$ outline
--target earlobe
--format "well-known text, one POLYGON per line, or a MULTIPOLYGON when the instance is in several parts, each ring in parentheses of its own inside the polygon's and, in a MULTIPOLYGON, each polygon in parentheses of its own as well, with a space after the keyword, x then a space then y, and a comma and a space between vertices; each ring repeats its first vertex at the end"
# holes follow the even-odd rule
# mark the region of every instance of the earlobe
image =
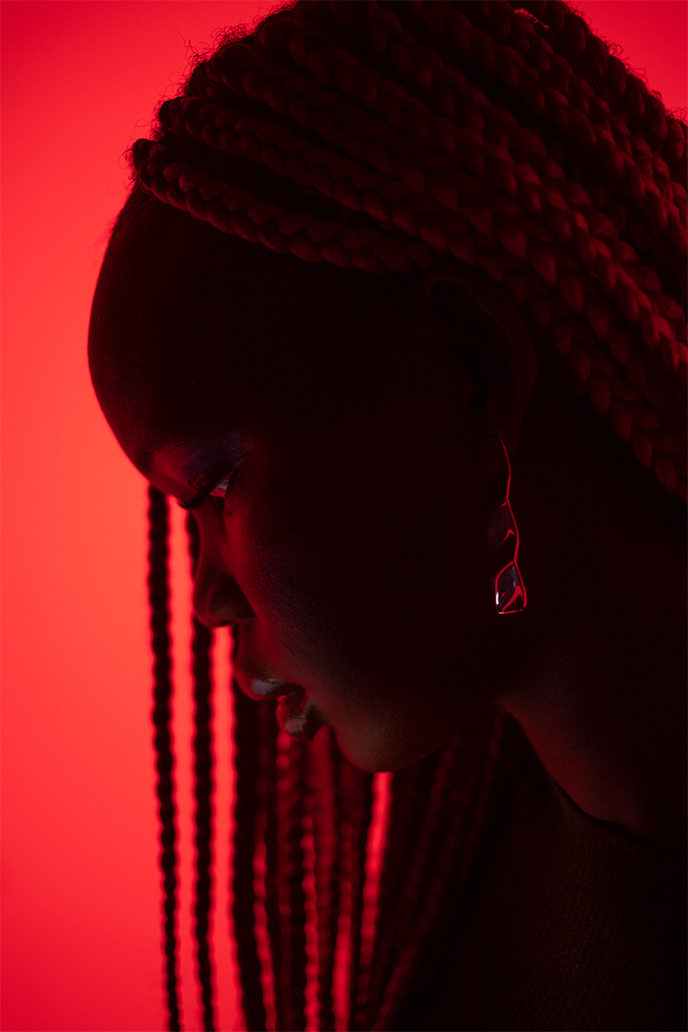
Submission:
POLYGON ((480 271, 461 264, 454 259, 445 259, 427 272, 422 284, 422 298, 426 319, 452 346, 459 360, 473 380, 482 406, 485 434, 498 434, 503 438, 510 454, 514 452, 524 415, 535 385, 537 369, 536 351, 529 331, 515 304, 506 291, 480 271))

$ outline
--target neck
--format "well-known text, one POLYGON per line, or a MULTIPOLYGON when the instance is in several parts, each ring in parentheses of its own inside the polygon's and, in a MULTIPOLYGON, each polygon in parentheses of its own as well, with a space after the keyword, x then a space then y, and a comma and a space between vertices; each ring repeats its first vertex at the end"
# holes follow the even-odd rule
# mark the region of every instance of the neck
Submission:
POLYGON ((554 779, 584 811, 597 818, 619 824, 631 832, 673 847, 685 846, 686 822, 685 736, 686 716, 684 651, 676 646, 685 639, 685 591, 670 592, 664 579, 660 591, 654 577, 644 580, 649 592, 633 606, 621 585, 604 600, 601 595, 574 619, 547 622, 549 629, 527 684, 517 684, 500 702, 520 723, 542 763, 554 779))
POLYGON ((499 701, 520 723, 546 770, 585 812, 673 849, 685 851, 686 821, 686 578, 684 517, 677 506, 626 453, 596 416, 581 415, 569 394, 556 412, 543 413, 548 431, 533 425, 534 437, 524 442, 522 466, 515 474, 514 510, 522 532, 521 565, 529 594, 528 610, 505 619, 524 622, 508 631, 516 637, 522 633, 528 657, 527 674, 517 679, 499 701))

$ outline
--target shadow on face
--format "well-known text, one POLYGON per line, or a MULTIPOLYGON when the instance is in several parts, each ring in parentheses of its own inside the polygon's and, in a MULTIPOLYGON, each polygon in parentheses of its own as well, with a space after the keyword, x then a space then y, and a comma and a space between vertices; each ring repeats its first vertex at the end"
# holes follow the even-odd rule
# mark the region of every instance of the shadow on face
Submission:
MULTIPOLYGON (((239 627, 239 661, 251 675, 304 686, 322 722, 332 724, 347 755, 365 769, 394 769, 437 749, 478 710, 523 678, 556 634, 608 620, 610 584, 620 596, 632 598, 644 554, 684 542, 674 505, 541 352, 537 386, 528 400, 514 464, 514 497, 524 544, 522 560, 536 604, 514 622, 496 617, 489 576, 485 502, 487 474, 476 444, 485 428, 476 406, 476 369, 426 315, 420 277, 376 276, 300 261, 221 233, 157 202, 146 199, 115 229, 94 297, 89 346, 91 371, 99 402, 123 449, 154 486, 187 504, 206 492, 195 512, 202 538, 194 605, 200 618, 212 626, 233 623, 239 627)), ((452 318, 462 323, 461 300, 452 318)), ((629 622, 617 605, 620 626, 629 622)))
POLYGON ((241 458, 225 500, 210 497, 196 510, 202 542, 195 607, 209 624, 241 622, 246 666, 305 687, 327 723, 335 725, 345 751, 361 766, 380 769, 403 765, 443 744, 454 720, 493 693, 480 656, 493 618, 477 465, 465 428, 467 381, 462 370, 424 322, 417 278, 377 277, 299 261, 220 233, 153 202, 114 232, 94 298, 89 347, 92 378, 102 409, 126 453, 155 486, 187 503, 207 470, 220 481, 241 458))

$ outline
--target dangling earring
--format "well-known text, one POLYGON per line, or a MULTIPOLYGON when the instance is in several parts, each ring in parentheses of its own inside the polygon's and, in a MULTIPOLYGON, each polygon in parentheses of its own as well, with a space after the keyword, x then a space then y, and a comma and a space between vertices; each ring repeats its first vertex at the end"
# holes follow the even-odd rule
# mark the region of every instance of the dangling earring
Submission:
POLYGON ((520 541, 518 528, 511 507, 509 495, 511 483, 511 468, 506 444, 498 434, 505 461, 506 482, 502 489, 501 495, 504 499, 493 511, 490 517, 488 527, 488 542, 490 550, 490 574, 493 585, 496 609, 499 614, 519 612, 527 607, 527 593, 518 564, 518 556, 520 541))

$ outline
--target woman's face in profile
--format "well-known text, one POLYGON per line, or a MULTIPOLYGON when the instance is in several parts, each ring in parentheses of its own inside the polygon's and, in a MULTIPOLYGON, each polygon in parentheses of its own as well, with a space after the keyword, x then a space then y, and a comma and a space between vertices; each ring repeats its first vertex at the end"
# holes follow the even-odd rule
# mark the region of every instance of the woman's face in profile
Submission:
POLYGON ((309 724, 331 723, 348 758, 365 769, 391 769, 407 764, 441 746, 480 705, 503 689, 478 468, 471 442, 469 388, 461 369, 426 326, 416 284, 304 263, 215 231, 170 208, 155 205, 113 236, 94 300, 90 344, 92 376, 104 413, 127 454, 154 486, 194 509, 202 540, 195 585, 196 615, 212 627, 237 622, 236 675, 243 688, 260 695, 269 681, 302 686, 309 695, 309 724))

